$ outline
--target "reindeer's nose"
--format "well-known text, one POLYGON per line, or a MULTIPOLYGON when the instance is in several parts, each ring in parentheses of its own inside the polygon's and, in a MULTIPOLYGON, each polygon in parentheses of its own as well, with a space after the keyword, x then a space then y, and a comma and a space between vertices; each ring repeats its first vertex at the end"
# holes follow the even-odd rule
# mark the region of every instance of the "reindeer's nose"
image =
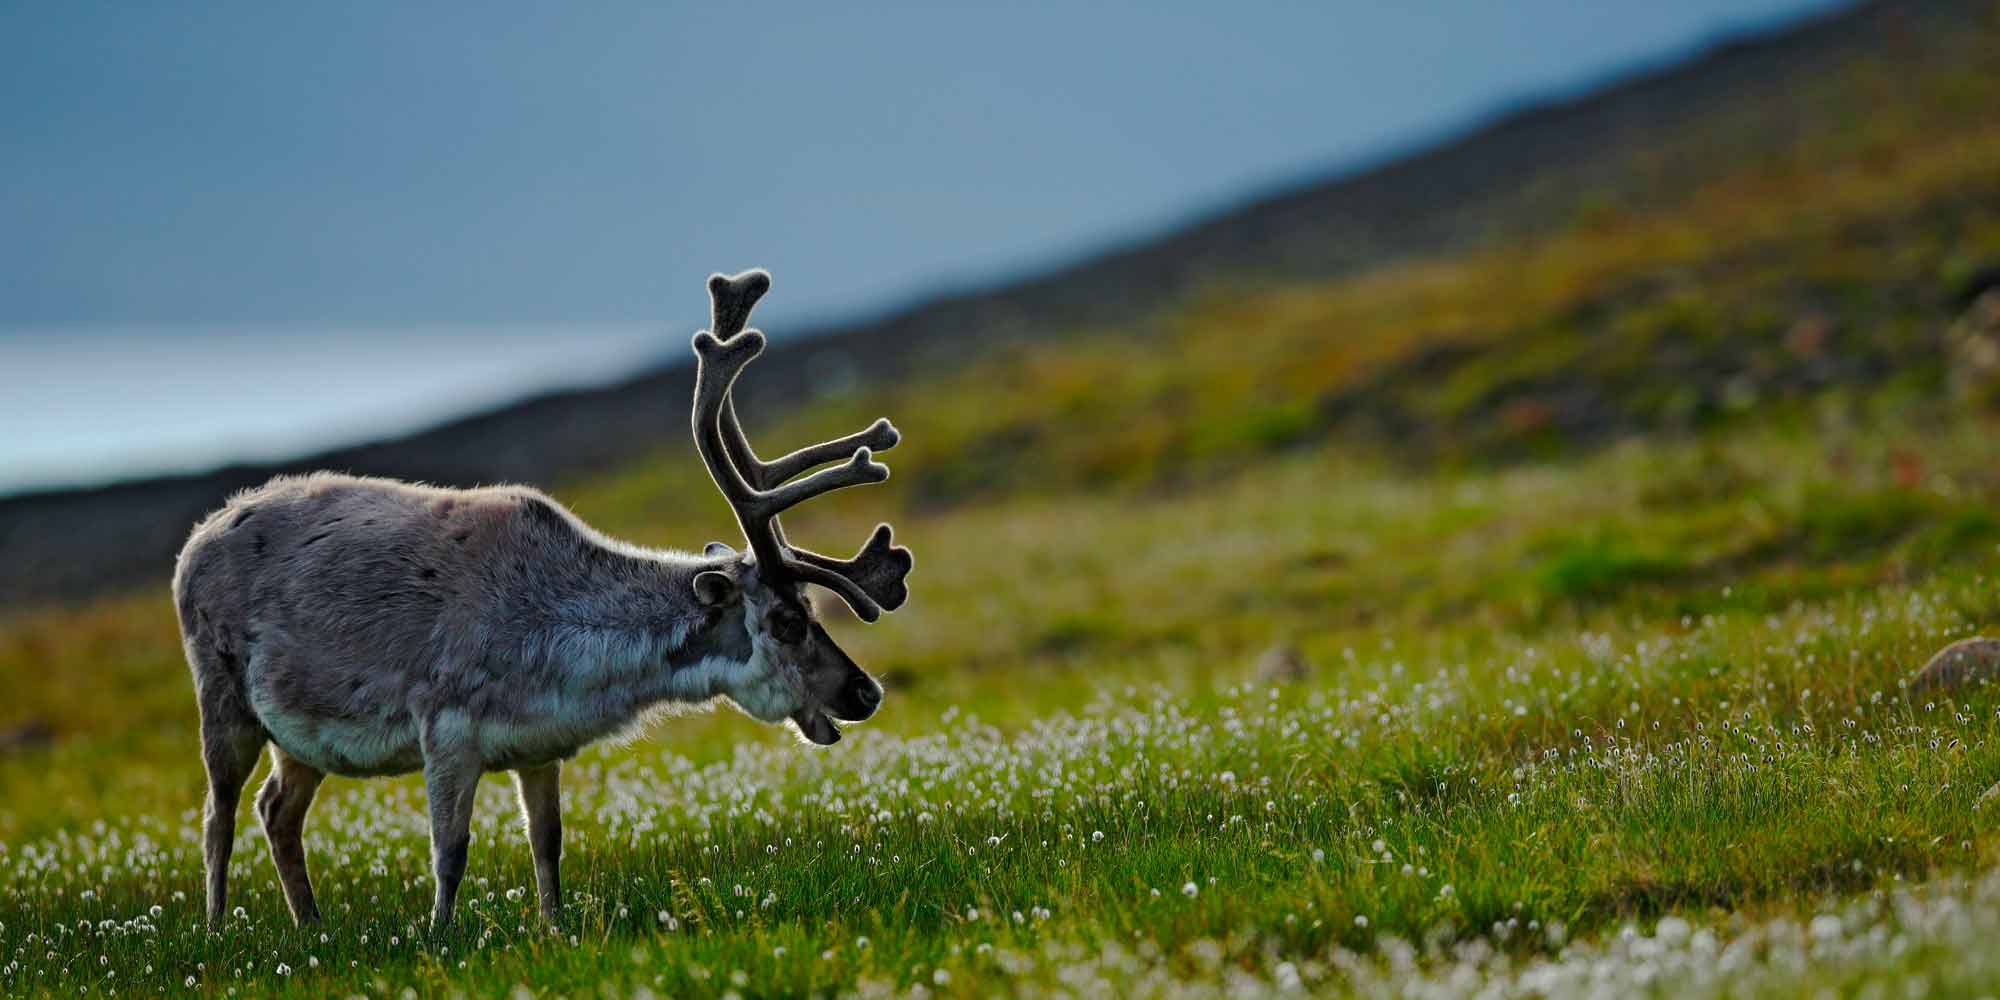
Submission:
POLYGON ((864 676, 855 680, 849 687, 849 696, 865 718, 875 713, 883 698, 882 688, 873 680, 864 676))

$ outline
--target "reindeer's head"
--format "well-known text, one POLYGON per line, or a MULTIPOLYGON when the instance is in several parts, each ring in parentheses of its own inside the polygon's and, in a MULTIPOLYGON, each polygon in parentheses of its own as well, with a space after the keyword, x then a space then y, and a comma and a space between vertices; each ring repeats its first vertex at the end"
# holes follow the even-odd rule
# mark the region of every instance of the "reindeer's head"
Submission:
POLYGON ((751 643, 751 663, 759 677, 757 704, 742 707, 768 722, 788 718, 808 740, 825 746, 841 736, 833 720, 858 721, 870 717, 882 701, 882 688, 843 652, 817 620, 803 592, 806 584, 818 585, 837 593, 861 620, 870 622, 904 604, 913 558, 907 549, 894 544, 891 526, 882 523, 853 559, 834 559, 789 544, 777 522, 779 513, 824 492, 888 478, 888 467, 872 461, 871 451, 893 448, 900 436, 885 418, 855 435, 806 447, 766 464, 755 456, 736 416, 731 391, 738 374, 766 345, 760 331, 744 329, 751 310, 770 285, 769 273, 756 269, 733 276, 711 276, 712 330, 696 334, 693 344, 698 360, 692 431, 704 463, 733 510, 750 548, 742 556, 721 543, 711 543, 706 554, 725 561, 694 577, 696 596, 707 606, 739 615, 751 643), (839 459, 844 463, 794 481, 803 472, 839 459))

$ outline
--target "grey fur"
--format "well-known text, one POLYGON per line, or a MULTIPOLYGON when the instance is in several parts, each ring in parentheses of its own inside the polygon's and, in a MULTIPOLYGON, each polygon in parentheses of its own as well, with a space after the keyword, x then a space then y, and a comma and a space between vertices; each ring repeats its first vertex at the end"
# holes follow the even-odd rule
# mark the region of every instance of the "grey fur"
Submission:
MULTIPOLYGON (((258 795, 256 810, 295 921, 318 920, 301 830, 324 775, 366 776, 423 771, 429 803, 436 893, 433 923, 447 923, 466 863, 474 789, 485 771, 513 770, 535 863, 542 912, 553 920, 560 908, 559 764, 592 742, 636 730, 652 709, 724 699, 764 722, 789 722, 808 740, 825 745, 840 738, 834 719, 865 720, 881 703, 881 687, 846 656, 815 620, 801 581, 759 572, 752 555, 714 544, 702 555, 643 548, 607 538, 538 490, 514 486, 456 490, 324 473, 277 479, 233 499, 195 527, 177 562, 172 589, 200 711, 203 759, 210 780, 203 825, 208 917, 218 922, 226 910, 227 872, 241 792, 262 747, 271 743, 273 771, 258 795)), ((886 530, 863 549, 870 590, 899 589, 908 563, 885 563, 886 530)), ((781 489, 795 497, 827 472, 781 489)))
POLYGON ((426 772, 440 891, 436 919, 448 919, 470 817, 471 793, 481 773, 494 770, 542 771, 592 742, 633 729, 649 708, 727 698, 760 720, 808 725, 816 712, 840 713, 839 692, 865 676, 836 650, 776 642, 761 625, 781 602, 800 614, 800 595, 770 592, 736 553, 710 557, 644 549, 605 538, 536 490, 517 487, 457 491, 329 474, 279 479, 234 499, 196 528, 179 559, 173 590, 202 715, 204 757, 209 773, 209 916, 221 917, 235 808, 260 746, 272 741, 276 766, 258 805, 293 915, 303 923, 317 915, 297 833, 320 776, 426 772), (691 581, 707 569, 727 573, 738 582, 738 601, 720 607, 701 604, 691 581))

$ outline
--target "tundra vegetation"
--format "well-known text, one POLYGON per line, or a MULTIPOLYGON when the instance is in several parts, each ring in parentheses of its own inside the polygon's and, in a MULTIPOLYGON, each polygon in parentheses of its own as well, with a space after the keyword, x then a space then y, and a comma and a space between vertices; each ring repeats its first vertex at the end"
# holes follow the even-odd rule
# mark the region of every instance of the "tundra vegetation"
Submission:
MULTIPOLYGON (((565 995, 1414 994, 1793 994, 1814 989, 1975 996, 1999 990, 2000 691, 1982 684, 1909 692, 1908 678, 1944 645, 2000 628, 2000 438, 1980 303, 2000 251, 2000 95, 1984 60, 1851 67, 1799 83, 1869 112, 1729 160, 1668 205, 1580 191, 1576 218, 1531 241, 1391 264, 1330 283, 1221 285, 1138 329, 1058 331, 911 381, 820 399, 775 419, 746 412, 759 440, 816 440, 892 411, 910 432, 895 479, 860 499, 835 494, 787 519, 788 538, 863 536, 891 496, 900 532, 925 554, 894 629, 866 629, 822 607, 839 642, 885 681, 884 709, 834 748, 810 750, 729 712, 671 720, 635 744, 588 750, 566 769, 566 908, 552 931, 542 921, 509 787, 481 784, 458 921, 435 933, 421 782, 327 780, 307 831, 324 923, 295 929, 257 834, 241 823, 231 911, 213 932, 203 923, 196 717, 164 583, 84 606, 14 611, 0 628, 4 715, 52 734, 0 757, 0 988, 11 994, 565 995)), ((651 545, 730 535, 729 515, 684 444, 619 474, 549 488, 605 532, 651 545)))

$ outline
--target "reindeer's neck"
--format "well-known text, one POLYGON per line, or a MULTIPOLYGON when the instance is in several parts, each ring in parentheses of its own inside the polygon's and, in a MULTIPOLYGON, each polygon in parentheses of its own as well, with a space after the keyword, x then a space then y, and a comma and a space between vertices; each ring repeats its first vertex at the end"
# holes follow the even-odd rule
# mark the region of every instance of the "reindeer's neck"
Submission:
POLYGON ((552 576, 539 589, 534 613, 523 618, 519 656, 532 675, 548 678, 565 712, 584 725, 609 731, 626 725, 639 714, 663 703, 700 703, 725 693, 727 679, 743 670, 753 654, 737 613, 716 615, 694 600, 693 575, 716 564, 696 557, 606 549, 601 560, 573 575, 552 576))

